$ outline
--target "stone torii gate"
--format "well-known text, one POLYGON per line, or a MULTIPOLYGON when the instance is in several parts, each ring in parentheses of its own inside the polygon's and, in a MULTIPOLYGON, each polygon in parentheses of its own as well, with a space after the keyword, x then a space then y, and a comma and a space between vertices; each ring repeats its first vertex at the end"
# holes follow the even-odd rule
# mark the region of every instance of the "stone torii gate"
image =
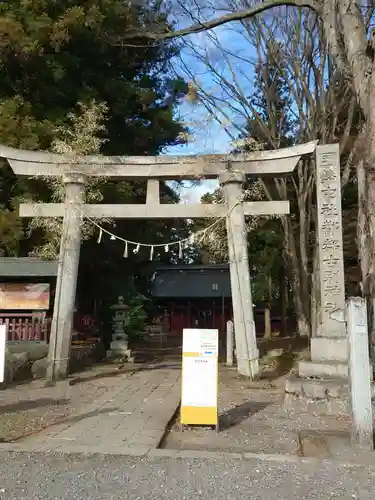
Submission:
POLYGON ((313 153, 316 148, 316 141, 305 144, 280 150, 235 155, 131 157, 127 156, 84 156, 71 158, 67 156, 45 152, 33 152, 0 146, 0 157, 7 159, 15 174, 32 177, 39 176, 61 177, 65 186, 65 203, 55 204, 20 204, 20 217, 63 217, 63 223, 55 301, 52 321, 47 379, 54 380, 67 377, 81 240, 81 226, 82 216, 93 218, 121 218, 144 219, 187 218, 192 219, 222 217, 227 217, 228 248, 238 367, 239 374, 256 379, 259 372, 258 352, 255 331, 245 223, 245 216, 262 215, 283 215, 289 213, 289 201, 242 202, 242 186, 248 176, 256 177, 267 176, 278 177, 292 173, 301 156, 313 153), (207 179, 220 178, 226 204, 160 204, 159 180, 207 179), (147 180, 147 198, 145 204, 85 204, 85 185, 88 178, 93 176, 123 180, 147 180))

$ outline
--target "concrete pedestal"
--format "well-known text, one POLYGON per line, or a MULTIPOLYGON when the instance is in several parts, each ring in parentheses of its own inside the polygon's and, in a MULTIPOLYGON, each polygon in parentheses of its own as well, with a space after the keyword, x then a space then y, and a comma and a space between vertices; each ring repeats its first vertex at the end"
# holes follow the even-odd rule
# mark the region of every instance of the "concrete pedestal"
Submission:
POLYGON ((348 389, 349 385, 348 374, 348 342, 346 337, 313 337, 311 340, 311 356, 310 360, 299 360, 295 373, 293 373, 287 378, 285 389, 286 396, 285 401, 286 404, 295 404, 296 399, 303 399, 311 401, 317 401, 321 406, 325 406, 328 413, 334 414, 348 411, 348 389))

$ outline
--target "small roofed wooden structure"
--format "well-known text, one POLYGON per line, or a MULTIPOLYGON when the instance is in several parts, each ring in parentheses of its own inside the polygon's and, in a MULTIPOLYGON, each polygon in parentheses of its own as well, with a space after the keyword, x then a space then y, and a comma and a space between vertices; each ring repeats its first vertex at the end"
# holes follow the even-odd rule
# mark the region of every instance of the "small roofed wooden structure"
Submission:
POLYGON ((47 341, 49 328, 47 314, 51 306, 51 290, 54 286, 58 270, 58 261, 45 261, 35 258, 23 257, 19 258, 9 257, 0 257, 0 324, 7 324, 7 341, 47 341))

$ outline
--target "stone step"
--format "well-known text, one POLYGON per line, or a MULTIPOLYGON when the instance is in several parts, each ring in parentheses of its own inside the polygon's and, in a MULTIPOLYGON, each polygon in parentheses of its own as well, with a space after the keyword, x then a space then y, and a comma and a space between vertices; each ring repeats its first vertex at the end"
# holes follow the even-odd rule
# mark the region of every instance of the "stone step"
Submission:
POLYGON ((340 337, 336 338, 332 337, 311 337, 311 360, 315 362, 322 361, 334 361, 347 363, 348 357, 348 343, 347 338, 340 337))
POLYGON ((348 395, 348 379, 343 377, 324 379, 311 379, 299 377, 292 373, 286 380, 285 389, 286 393, 301 397, 304 397, 315 400, 322 400, 328 398, 340 398, 348 395))
POLYGON ((340 362, 334 361, 307 361, 299 361, 298 366, 298 373, 300 377, 304 378, 341 378, 339 377, 348 378, 348 365, 340 362))
MULTIPOLYGON (((285 408, 291 408, 295 411, 312 412, 320 415, 333 414, 341 415, 350 412, 348 379, 341 378, 335 379, 303 379, 291 373, 286 380, 284 402, 285 408)), ((371 384, 371 391, 373 404, 375 407, 375 385, 371 384)))

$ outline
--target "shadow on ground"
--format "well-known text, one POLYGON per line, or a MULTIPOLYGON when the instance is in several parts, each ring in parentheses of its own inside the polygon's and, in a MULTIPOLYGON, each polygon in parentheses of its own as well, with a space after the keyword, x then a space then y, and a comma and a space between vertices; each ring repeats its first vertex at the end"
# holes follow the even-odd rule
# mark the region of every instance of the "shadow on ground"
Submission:
POLYGON ((117 367, 114 366, 112 370, 110 370, 98 373, 80 376, 73 378, 69 381, 69 385, 72 386, 81 383, 107 378, 115 377, 126 374, 132 376, 141 371, 151 371, 163 369, 181 370, 181 362, 169 363, 156 362, 154 363, 143 365, 130 365, 128 364, 120 365, 117 367))
MULTIPOLYGON (((78 422, 87 418, 98 416, 102 414, 107 414, 114 413, 119 411, 119 407, 112 407, 110 408, 100 409, 90 412, 73 416, 62 416, 56 420, 52 423, 48 424, 34 432, 29 433, 13 439, 8 442, 17 442, 27 438, 31 436, 40 434, 42 432, 47 428, 52 429, 57 426, 66 423, 73 424, 78 422)), ((0 442, 4 442, 4 440, 0 439, 0 442)), ((124 419, 127 417, 124 415, 124 419)))
POLYGON ((64 405, 69 403, 69 399, 61 399, 43 398, 33 400, 26 400, 11 404, 2 406, 0 406, 0 414, 11 413, 15 413, 15 412, 31 410, 36 408, 50 406, 55 406, 64 405))
POLYGON ((250 401, 243 404, 230 409, 219 416, 219 427, 220 431, 223 431, 240 424, 248 418, 267 407, 269 403, 267 402, 250 402, 250 401))

